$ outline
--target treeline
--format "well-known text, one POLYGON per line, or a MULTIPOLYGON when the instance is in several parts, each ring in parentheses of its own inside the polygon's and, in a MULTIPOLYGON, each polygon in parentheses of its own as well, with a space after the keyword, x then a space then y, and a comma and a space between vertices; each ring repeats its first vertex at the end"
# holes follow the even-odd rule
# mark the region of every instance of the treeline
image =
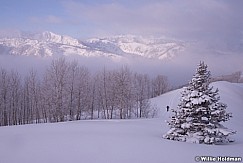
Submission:
POLYGON ((231 74, 227 75, 223 75, 215 77, 214 77, 209 81, 211 82, 222 81, 226 81, 234 83, 243 83, 242 72, 240 71, 236 71, 238 72, 235 72, 231 74))
POLYGON ((120 118, 118 119, 148 117, 156 115, 156 110, 151 107, 149 102, 149 98, 158 96, 164 93, 168 90, 168 82, 165 76, 159 75, 152 79, 147 74, 140 74, 132 72, 129 68, 123 67, 117 70, 106 70, 105 68, 96 74, 91 74, 89 70, 85 67, 80 67, 75 61, 69 62, 62 58, 61 59, 53 60, 41 79, 34 70, 31 70, 27 76, 23 77, 16 71, 8 71, 2 68, 0 71, 0 126, 36 123, 57 122, 87 119, 95 119, 100 118, 107 119, 120 118))

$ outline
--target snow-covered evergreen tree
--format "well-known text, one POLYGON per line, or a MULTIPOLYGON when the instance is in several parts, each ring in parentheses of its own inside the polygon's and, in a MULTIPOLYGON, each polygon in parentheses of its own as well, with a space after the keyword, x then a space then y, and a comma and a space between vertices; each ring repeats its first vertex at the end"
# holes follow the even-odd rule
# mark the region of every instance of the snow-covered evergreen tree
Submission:
POLYGON ((182 93, 182 97, 177 110, 173 109, 174 115, 168 123, 170 129, 163 137, 171 140, 191 142, 195 143, 214 144, 229 142, 234 140, 230 140, 228 136, 235 133, 235 131, 230 130, 223 126, 220 122, 228 121, 232 114, 226 112, 227 105, 220 102, 220 98, 218 94, 218 88, 214 92, 213 87, 209 86, 210 75, 211 77, 210 71, 207 70, 207 66, 204 62, 200 62, 195 74, 189 84, 182 93))

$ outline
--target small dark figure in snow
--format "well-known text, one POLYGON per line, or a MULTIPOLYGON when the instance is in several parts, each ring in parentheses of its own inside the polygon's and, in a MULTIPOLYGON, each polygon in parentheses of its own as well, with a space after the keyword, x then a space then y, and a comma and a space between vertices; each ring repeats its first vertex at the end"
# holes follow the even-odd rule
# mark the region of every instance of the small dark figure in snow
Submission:
POLYGON ((169 106, 166 107, 167 113, 169 110, 169 106))

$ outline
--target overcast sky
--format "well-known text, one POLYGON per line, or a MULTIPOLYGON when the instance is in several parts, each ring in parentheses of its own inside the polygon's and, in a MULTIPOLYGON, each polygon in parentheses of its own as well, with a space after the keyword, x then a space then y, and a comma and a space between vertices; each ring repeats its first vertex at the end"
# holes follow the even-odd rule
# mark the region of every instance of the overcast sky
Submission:
POLYGON ((84 38, 98 36, 105 36, 117 34, 131 34, 165 36, 193 39, 204 39, 208 40, 217 38, 220 39, 241 39, 243 28, 243 0, 101 0, 39 0, 0 0, 0 17, 1 21, 0 26, 0 32, 3 33, 17 31, 51 31, 60 34, 70 35, 76 38, 84 38))
MULTIPOLYGON (((226 74, 240 70, 243 71, 243 66, 242 62, 243 58, 243 0, 92 0, 0 0, 0 35, 12 35, 20 31, 31 32, 51 31, 58 34, 69 35, 75 38, 84 39, 94 37, 98 37, 123 34, 128 34, 173 37, 171 38, 200 42, 199 46, 193 46, 192 49, 188 48, 184 53, 177 57, 170 63, 169 68, 158 67, 148 68, 152 72, 163 70, 169 71, 163 73, 179 79, 182 83, 190 78, 192 71, 186 78, 183 72, 188 72, 194 70, 197 63, 201 60, 206 61, 214 74, 226 74), (208 50, 211 46, 213 51, 208 50), (185 78, 183 82, 181 78, 185 78)), ((150 65, 163 65, 159 62, 156 64, 152 63, 148 63, 146 67, 154 67, 150 65)), ((6 62, 2 59, 3 64, 6 62)))

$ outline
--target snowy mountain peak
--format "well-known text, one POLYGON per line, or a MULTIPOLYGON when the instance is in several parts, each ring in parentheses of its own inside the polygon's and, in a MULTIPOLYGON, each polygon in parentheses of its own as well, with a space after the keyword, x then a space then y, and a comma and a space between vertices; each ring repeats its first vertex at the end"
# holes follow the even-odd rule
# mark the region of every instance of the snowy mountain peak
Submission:
POLYGON ((20 37, 4 38, 0 38, 0 50, 1 54, 22 55, 32 56, 30 55, 39 56, 68 55, 74 55, 72 54, 83 56, 102 56, 114 58, 129 57, 127 56, 148 58, 157 59, 165 59, 172 58, 180 52, 185 49, 186 45, 184 42, 161 39, 149 37, 150 38, 145 38, 141 36, 127 35, 123 35, 101 38, 95 38, 84 41, 80 41, 76 39, 69 36, 60 35, 47 31, 35 34, 30 34, 26 33, 19 36, 20 37))
POLYGON ((79 45, 79 41, 78 40, 68 36, 59 35, 48 31, 44 31, 44 32, 36 34, 34 36, 35 39, 48 42, 52 42, 57 43, 71 45, 75 46, 79 45))
POLYGON ((35 38, 39 40, 47 41, 54 42, 60 42, 60 41, 62 37, 61 35, 58 35, 51 32, 45 31, 44 32, 35 34, 34 37, 35 38))
POLYGON ((118 36, 109 37, 98 39, 99 38, 87 40, 86 44, 93 46, 105 48, 107 51, 107 48, 116 50, 115 51, 115 52, 119 52, 120 55, 121 53, 122 52, 128 54, 134 55, 147 58, 159 59, 172 58, 177 54, 185 49, 186 45, 186 43, 179 41, 175 41, 167 40, 159 38, 152 38, 154 37, 145 38, 141 36, 127 35, 120 35, 118 36))
POLYGON ((119 35, 105 38, 103 39, 108 39, 112 41, 119 42, 124 42, 122 43, 126 42, 128 43, 129 42, 143 42, 144 40, 142 36, 137 36, 129 34, 127 35, 119 35))

